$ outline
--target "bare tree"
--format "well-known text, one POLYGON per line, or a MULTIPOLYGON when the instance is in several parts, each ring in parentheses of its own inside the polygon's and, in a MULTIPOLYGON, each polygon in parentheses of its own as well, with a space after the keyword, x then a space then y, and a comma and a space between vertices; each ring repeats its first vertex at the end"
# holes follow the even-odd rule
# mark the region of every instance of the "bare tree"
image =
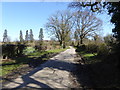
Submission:
POLYGON ((63 11, 65 12, 61 11, 63 12, 58 11, 57 13, 56 11, 56 14, 51 16, 48 20, 48 24, 47 22, 46 27, 50 32, 51 30, 51 35, 53 35, 57 38, 60 43, 61 47, 62 45, 64 49, 66 46, 66 42, 69 41, 70 38, 67 37, 70 37, 70 33, 73 27, 74 23, 73 19, 72 21, 73 17, 72 19, 73 15, 72 13, 68 11, 63 11))
POLYGON ((75 31, 74 34, 74 39, 76 40, 77 44, 78 47, 79 45, 79 39, 77 31, 75 31))
POLYGON ((96 0, 89 2, 86 0, 87 1, 84 0, 84 2, 81 0, 75 0, 75 1, 69 4, 69 7, 81 9, 85 7, 90 7, 90 10, 94 12, 98 12, 97 11, 101 12, 103 7, 104 7, 105 3, 103 6, 103 2, 100 2, 103 0, 96 0))
POLYGON ((101 29, 102 21, 96 17, 94 16, 92 12, 82 11, 78 11, 77 13, 76 11, 75 18, 75 26, 76 32, 78 36, 79 43, 82 44, 83 44, 83 39, 88 36, 89 36, 93 33, 101 29))

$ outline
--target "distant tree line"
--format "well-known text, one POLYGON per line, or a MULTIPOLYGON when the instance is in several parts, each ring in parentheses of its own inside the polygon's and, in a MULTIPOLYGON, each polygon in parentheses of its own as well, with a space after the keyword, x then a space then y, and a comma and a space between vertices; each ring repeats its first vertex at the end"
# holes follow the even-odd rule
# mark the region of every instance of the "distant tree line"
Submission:
MULTIPOLYGON (((34 40, 34 37, 32 29, 31 28, 29 33, 27 29, 26 32, 25 38, 24 40, 22 30, 20 30, 19 38, 19 42, 22 43, 26 43, 31 42, 31 44, 34 40)), ((8 36, 7 29, 4 30, 3 39, 3 43, 6 44, 10 41, 8 36)), ((43 38, 44 38, 43 34, 43 30, 44 29, 40 28, 39 36, 38 36, 40 44, 42 44, 43 38)))
MULTIPOLYGON (((24 40, 22 30, 20 30, 19 39, 20 40, 16 42, 16 44, 9 43, 10 41, 8 36, 7 29, 5 29, 3 36, 2 52, 3 59, 5 59, 19 56, 23 55, 23 51, 27 46, 26 42, 27 43, 29 43, 30 41, 30 43, 34 42, 34 37, 32 29, 31 28, 29 33, 27 29, 26 32, 25 38, 24 40)), ((43 34, 43 30, 44 29, 40 28, 39 37, 38 35, 39 41, 39 45, 34 47, 36 48, 34 49, 41 50, 46 49, 42 47, 43 39, 44 38, 43 34)))

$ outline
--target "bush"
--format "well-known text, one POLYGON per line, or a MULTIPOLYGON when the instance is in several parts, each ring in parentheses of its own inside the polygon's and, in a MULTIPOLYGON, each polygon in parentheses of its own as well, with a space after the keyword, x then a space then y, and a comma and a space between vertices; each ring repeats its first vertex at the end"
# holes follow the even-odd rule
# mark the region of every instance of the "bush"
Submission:
POLYGON ((9 58, 15 56, 16 52, 15 54, 16 46, 12 44, 3 44, 2 47, 2 54, 4 58, 7 57, 9 58))
POLYGON ((31 53, 35 52, 35 48, 31 47, 27 47, 27 48, 23 50, 23 53, 26 55, 30 53, 31 53))
POLYGON ((97 55, 100 56, 107 56, 108 55, 110 50, 109 49, 106 44, 102 43, 104 44, 100 44, 97 51, 97 55))
POLYGON ((96 53, 98 48, 98 45, 97 45, 93 43, 86 45, 86 51, 92 53, 96 53))
POLYGON ((20 45, 8 44, 3 44, 2 47, 2 54, 4 58, 6 57, 11 58, 15 56, 18 56, 23 54, 23 51, 26 46, 25 45, 21 45, 20 43, 20 45))
POLYGON ((17 47, 16 53, 17 51, 17 56, 19 56, 23 54, 23 50, 25 49, 26 45, 22 44, 19 44, 15 46, 17 47))
POLYGON ((84 51, 86 48, 86 46, 84 45, 79 45, 81 46, 77 46, 76 52, 84 51))
POLYGON ((39 45, 35 45, 35 50, 42 51, 44 51, 48 48, 45 46, 39 45))

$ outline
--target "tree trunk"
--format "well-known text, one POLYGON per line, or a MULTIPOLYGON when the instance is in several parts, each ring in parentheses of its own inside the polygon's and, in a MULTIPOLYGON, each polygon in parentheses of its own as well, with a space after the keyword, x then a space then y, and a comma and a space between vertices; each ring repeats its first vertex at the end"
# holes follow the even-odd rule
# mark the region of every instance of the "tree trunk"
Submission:
POLYGON ((83 44, 83 39, 81 37, 80 42, 80 44, 83 44))
POLYGON ((62 41, 59 40, 60 46, 62 45, 62 41))
POLYGON ((77 45, 78 47, 80 44, 78 40, 77 45))
POLYGON ((66 48, 65 41, 63 43, 63 48, 66 48))

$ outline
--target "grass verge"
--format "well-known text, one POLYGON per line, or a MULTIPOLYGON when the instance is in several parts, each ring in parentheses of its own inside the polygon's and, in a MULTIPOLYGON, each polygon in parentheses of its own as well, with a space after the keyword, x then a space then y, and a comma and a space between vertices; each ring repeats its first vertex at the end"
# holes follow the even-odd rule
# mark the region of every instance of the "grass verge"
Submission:
POLYGON ((78 52, 79 55, 84 58, 86 64, 93 64, 101 61, 102 60, 97 57, 97 53, 90 53, 83 51, 80 52, 78 52))

